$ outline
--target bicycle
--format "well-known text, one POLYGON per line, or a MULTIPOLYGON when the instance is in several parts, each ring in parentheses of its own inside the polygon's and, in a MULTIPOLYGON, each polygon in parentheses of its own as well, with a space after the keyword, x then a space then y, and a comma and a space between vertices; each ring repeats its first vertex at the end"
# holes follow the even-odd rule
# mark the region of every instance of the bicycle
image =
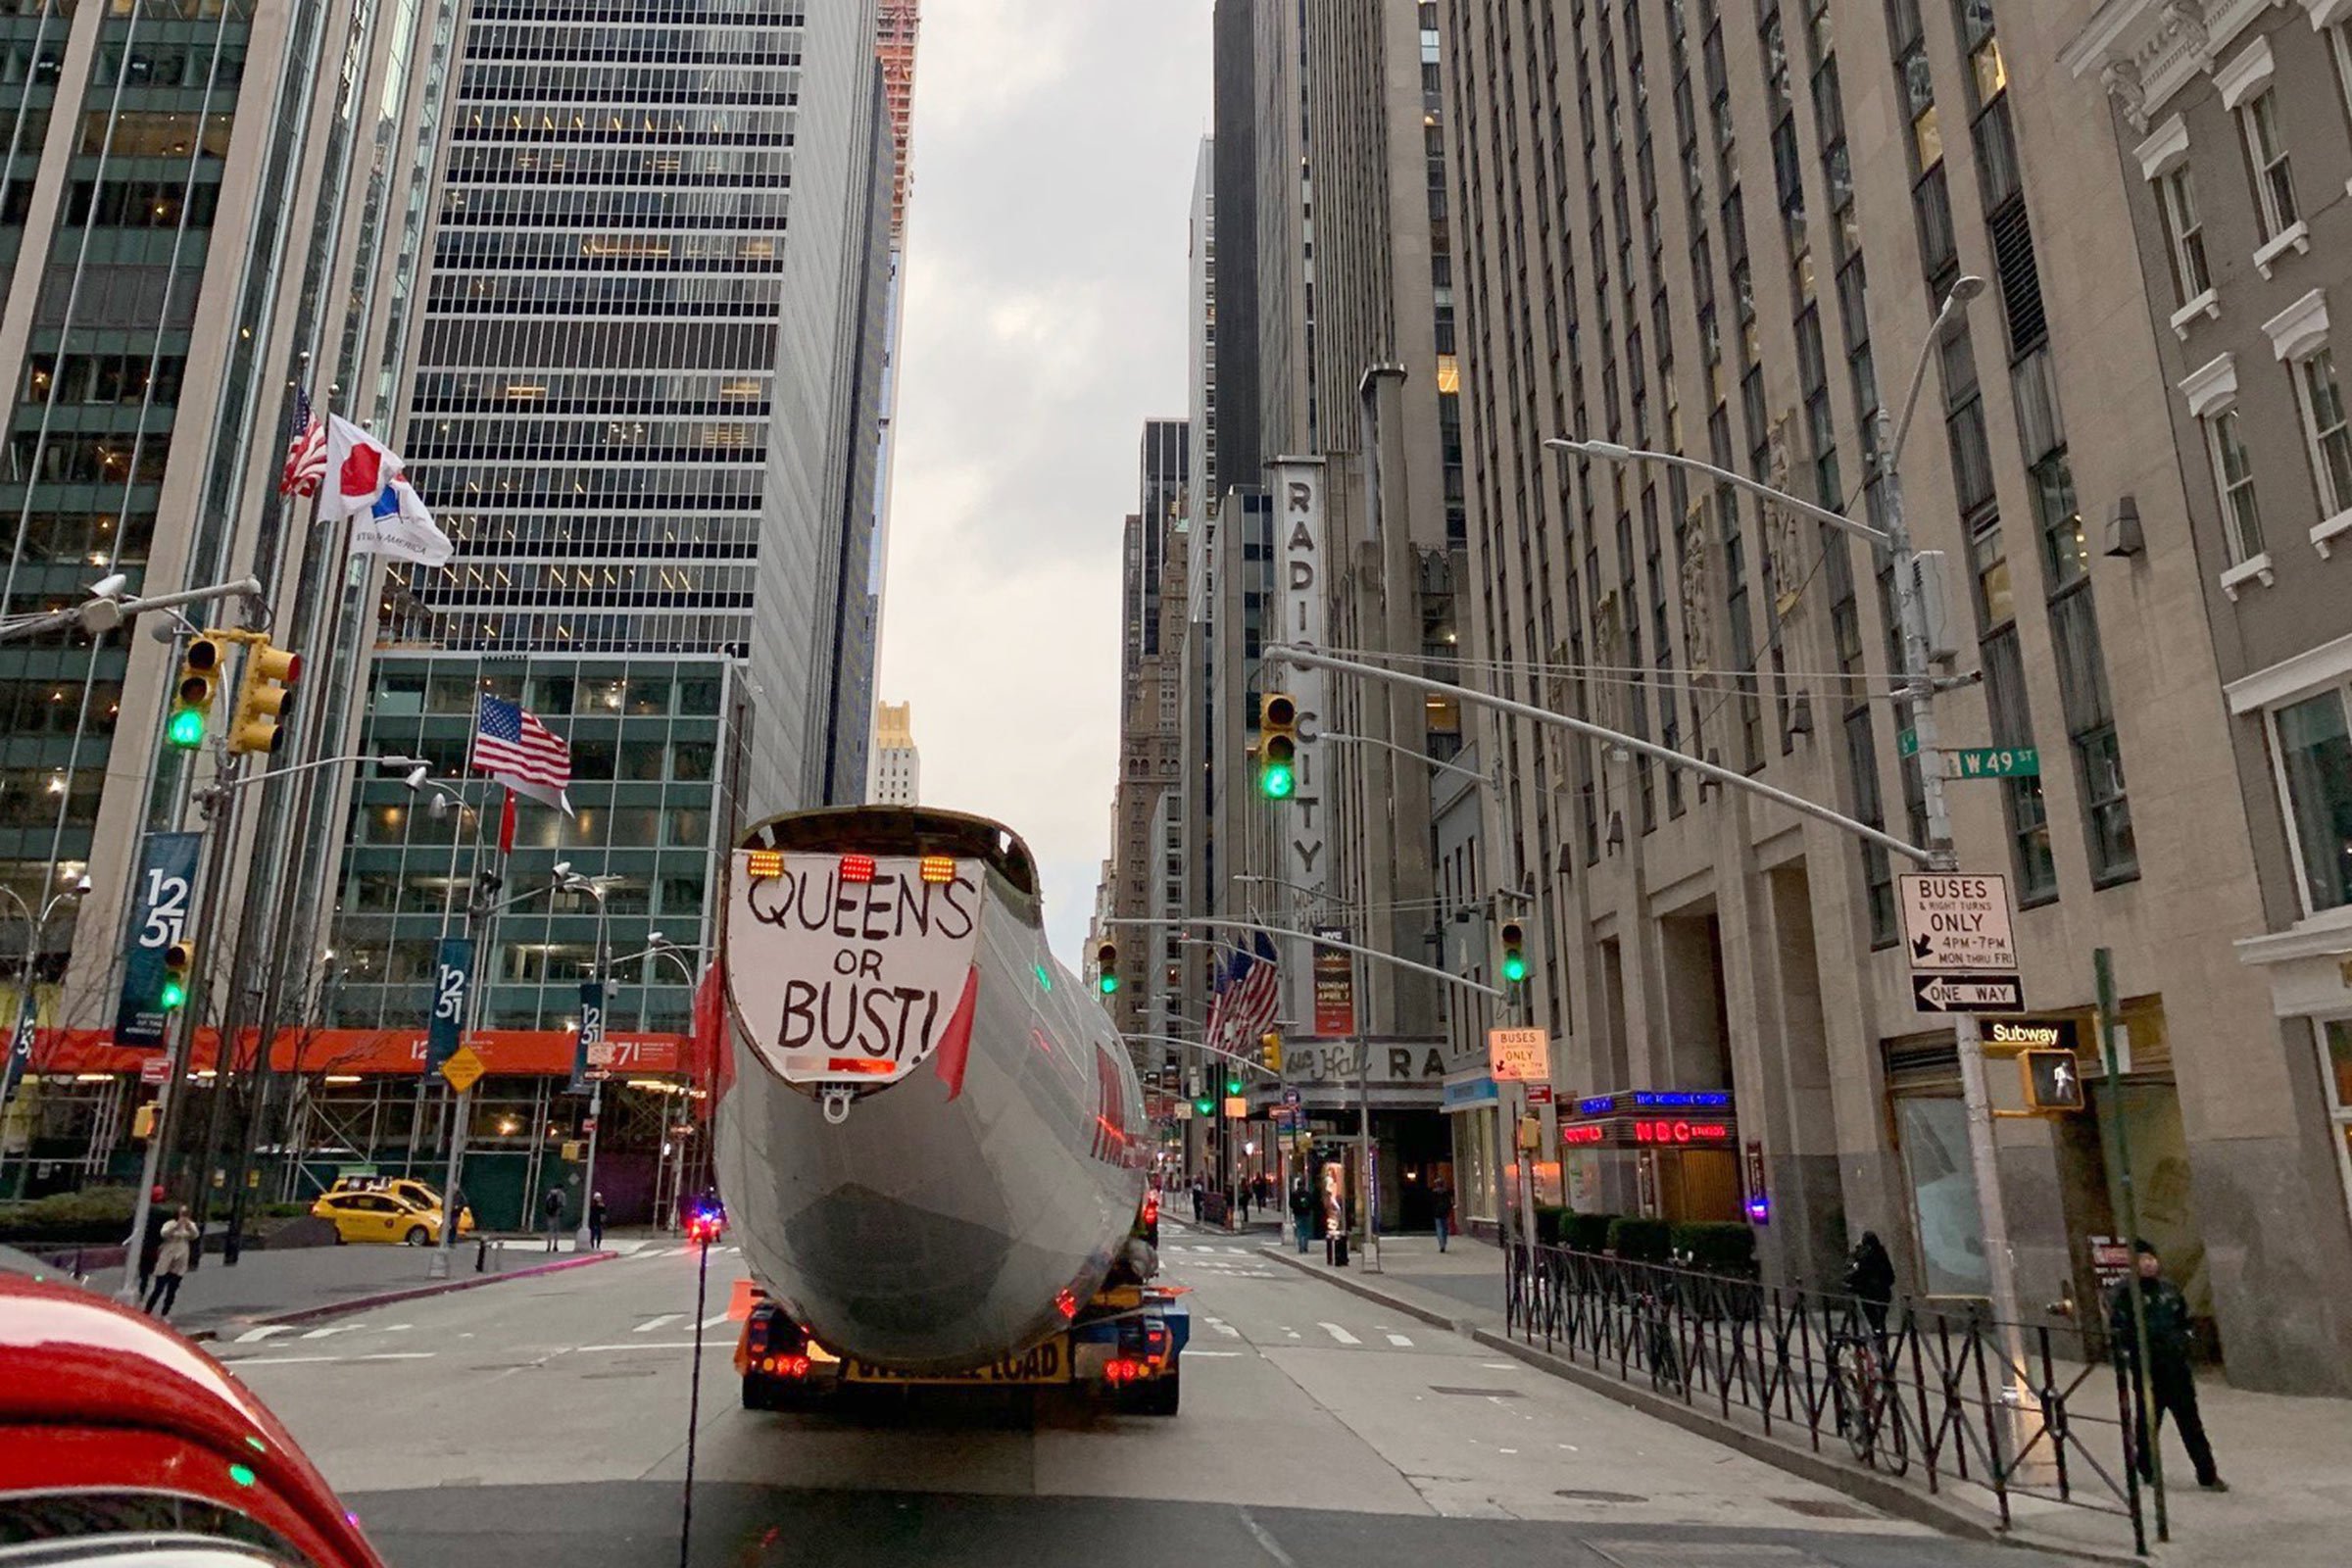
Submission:
POLYGON ((1901 1386, 1885 1358, 1879 1332, 1848 1329, 1836 1333, 1829 1344, 1836 1424, 1859 1462, 1898 1477, 1906 1473, 1910 1459, 1901 1409, 1901 1386))

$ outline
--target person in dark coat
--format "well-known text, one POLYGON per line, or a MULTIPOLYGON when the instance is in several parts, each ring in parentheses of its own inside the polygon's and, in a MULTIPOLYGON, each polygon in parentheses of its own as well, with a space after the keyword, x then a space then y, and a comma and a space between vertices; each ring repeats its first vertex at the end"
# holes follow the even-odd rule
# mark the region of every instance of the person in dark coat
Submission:
POLYGON ((163 1232, 171 1217, 166 1207, 166 1189, 160 1184, 151 1189, 149 1209, 143 1234, 134 1239, 139 1299, 144 1302, 149 1297, 156 1268, 156 1261, 163 1238, 163 1232))
POLYGON ((1309 1250, 1314 1219, 1315 1203, 1313 1192, 1305 1177, 1295 1177, 1289 1194, 1288 1204, 1295 1228, 1298 1252, 1303 1254, 1309 1250))
POLYGON ((601 1250, 604 1231, 607 1219, 607 1204, 602 1193, 598 1192, 591 1195, 587 1215, 591 1249, 601 1250))
POLYGON ((1454 1194, 1449 1178, 1442 1171, 1433 1174, 1428 1189, 1429 1200, 1433 1210, 1438 1249, 1442 1252, 1446 1252, 1452 1225, 1454 1194))
POLYGON ((546 1195, 542 1206, 543 1222, 547 1235, 547 1250, 553 1252, 558 1251, 564 1206, 564 1196, 561 1188, 551 1188, 546 1195))
POLYGON ((2230 1490, 2221 1476, 2200 1415, 2190 1358, 2193 1331, 2190 1311, 2180 1289, 2162 1275, 2162 1258, 2152 1244, 2142 1238, 2135 1245, 2137 1279, 2116 1290, 2108 1322, 2121 1359, 2127 1367, 2135 1362, 2137 1345, 2129 1289, 2134 1283, 2139 1291, 2148 1341, 2149 1367, 2145 1393, 2137 1417, 2133 1450, 2142 1478, 2151 1478, 2154 1447, 2147 1421, 2147 1405, 2155 1406, 2158 1439, 2164 1417, 2170 1413, 2190 1459, 2200 1488, 2221 1493, 2230 1490))
POLYGON ((1865 1231, 1850 1255, 1844 1282, 1845 1290, 1856 1298, 1875 1337, 1883 1340, 1895 1286, 1895 1271, 1890 1255, 1875 1231, 1865 1231))

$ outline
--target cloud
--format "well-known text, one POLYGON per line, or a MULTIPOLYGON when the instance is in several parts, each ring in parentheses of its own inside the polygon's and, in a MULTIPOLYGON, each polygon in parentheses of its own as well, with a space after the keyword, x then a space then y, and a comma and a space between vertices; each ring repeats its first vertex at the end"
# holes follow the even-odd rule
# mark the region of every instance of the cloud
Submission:
POLYGON ((880 695, 912 704, 926 804, 994 815, 1029 840, 1045 878, 1049 928, 1065 962, 1077 959, 1109 832, 1109 800, 1116 778, 1121 520, 1136 508, 1142 422, 1186 409, 1186 224, 1199 139, 1209 118, 1208 5, 1110 6, 1100 0, 929 0, 924 13, 913 104, 912 172, 880 695))

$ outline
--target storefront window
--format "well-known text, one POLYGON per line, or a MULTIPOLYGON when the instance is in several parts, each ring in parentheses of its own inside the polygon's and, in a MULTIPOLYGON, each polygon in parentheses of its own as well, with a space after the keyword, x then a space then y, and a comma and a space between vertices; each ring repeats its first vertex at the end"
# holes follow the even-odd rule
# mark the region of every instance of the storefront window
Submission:
POLYGON ((2342 692, 2331 691, 2279 709, 2276 715, 2277 742, 2286 788, 2288 813, 2299 845, 2308 903, 2314 912, 2352 904, 2352 734, 2348 732, 2342 692))
POLYGON ((1910 1097, 1898 1101, 1901 1151, 1911 1191, 1926 1295, 1985 1297, 1989 1292, 1989 1273, 1983 1244, 1983 1225, 1970 1162, 1965 1107, 1957 1098, 1910 1097))

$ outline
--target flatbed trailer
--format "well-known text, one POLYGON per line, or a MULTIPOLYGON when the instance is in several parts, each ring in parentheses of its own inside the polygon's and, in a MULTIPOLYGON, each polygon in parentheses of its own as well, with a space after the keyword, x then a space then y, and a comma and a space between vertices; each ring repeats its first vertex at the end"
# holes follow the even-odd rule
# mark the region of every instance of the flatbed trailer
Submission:
POLYGON ((1180 1290, 1145 1284, 1107 1287, 1073 1314, 1069 1327, 1029 1348, 973 1369, 950 1373, 906 1373, 842 1356, 824 1348, 754 1283, 735 1356, 745 1409, 803 1410, 820 1408, 847 1389, 862 1387, 1079 1387, 1135 1414, 1175 1415, 1180 1403, 1181 1355, 1190 1338, 1190 1317, 1180 1290))

